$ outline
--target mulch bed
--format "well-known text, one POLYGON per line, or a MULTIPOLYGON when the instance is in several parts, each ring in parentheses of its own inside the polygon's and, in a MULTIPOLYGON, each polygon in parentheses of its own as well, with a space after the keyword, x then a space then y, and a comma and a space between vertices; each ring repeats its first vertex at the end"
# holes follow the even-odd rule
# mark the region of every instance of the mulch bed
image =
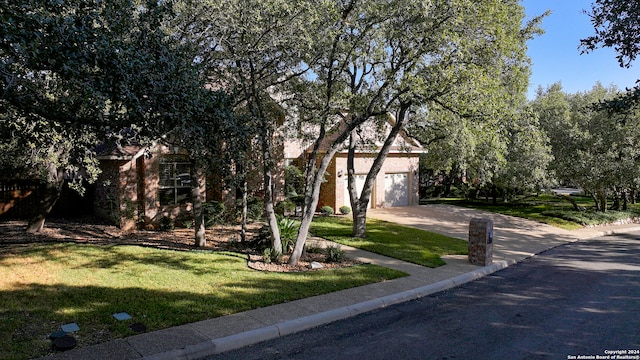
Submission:
POLYGON ((247 243, 240 242, 240 225, 230 226, 231 225, 217 226, 206 231, 207 243, 205 247, 194 247, 194 230, 181 228, 170 231, 152 231, 140 230, 125 232, 115 226, 102 223, 95 219, 68 220, 56 219, 46 222, 43 231, 37 234, 30 234, 26 232, 27 221, 11 220, 0 222, 0 253, 9 253, 14 249, 36 243, 48 243, 65 242, 84 243, 96 245, 111 245, 115 244, 145 246, 180 251, 202 250, 223 251, 231 251, 247 254, 247 265, 253 269, 263 271, 286 272, 295 272, 310 271, 309 264, 314 261, 322 264, 322 269, 329 269, 354 265, 360 263, 348 258, 339 263, 327 263, 323 254, 305 253, 296 266, 287 265, 288 256, 284 255, 282 263, 267 263, 263 261, 262 254, 250 246, 251 241, 256 239, 258 233, 263 224, 255 223, 247 224, 247 243))

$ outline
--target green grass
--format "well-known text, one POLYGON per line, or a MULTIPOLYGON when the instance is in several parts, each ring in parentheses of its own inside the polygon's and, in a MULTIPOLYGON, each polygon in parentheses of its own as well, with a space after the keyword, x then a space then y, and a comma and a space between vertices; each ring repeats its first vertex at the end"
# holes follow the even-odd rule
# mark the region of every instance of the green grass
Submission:
POLYGON ((30 358, 47 354, 52 347, 47 335, 58 330, 63 323, 77 322, 81 329, 77 334, 80 347, 134 334, 127 326, 133 322, 143 322, 150 331, 299 299, 404 276, 403 272, 371 265, 363 265, 332 270, 297 273, 276 273, 255 271, 248 268, 245 257, 235 254, 189 251, 175 251, 133 246, 99 246, 62 243, 63 244, 29 245, 0 254, 0 359, 30 358), (133 320, 122 322, 113 319, 112 314, 124 311, 132 315, 133 320))
POLYGON ((594 211, 593 206, 593 201, 590 197, 580 196, 572 196, 578 205, 586 209, 583 211, 576 211, 570 202, 563 197, 545 194, 534 196, 529 196, 510 203, 498 202, 498 204, 493 204, 488 201, 472 201, 458 198, 431 200, 423 203, 442 203, 473 208, 518 217, 525 218, 569 230, 579 229, 586 225, 599 225, 640 216, 640 205, 630 203, 628 211, 613 211, 609 210, 605 213, 594 211))
POLYGON ((418 229, 373 219, 367 220, 367 238, 363 239, 351 237, 352 231, 352 221, 346 218, 332 217, 317 217, 311 225, 311 232, 315 235, 346 245, 354 247, 432 268, 446 264, 441 258, 442 255, 467 254, 468 250, 468 245, 466 241, 441 235, 418 229))

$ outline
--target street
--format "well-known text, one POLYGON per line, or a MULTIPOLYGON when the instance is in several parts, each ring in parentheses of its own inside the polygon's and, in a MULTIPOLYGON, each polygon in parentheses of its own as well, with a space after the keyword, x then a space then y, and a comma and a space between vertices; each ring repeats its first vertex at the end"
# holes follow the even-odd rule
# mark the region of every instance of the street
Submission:
POLYGON ((640 234, 636 233, 582 241, 558 247, 491 275, 445 292, 372 312, 300 333, 214 356, 206 359, 558 359, 583 358, 640 359, 640 234))

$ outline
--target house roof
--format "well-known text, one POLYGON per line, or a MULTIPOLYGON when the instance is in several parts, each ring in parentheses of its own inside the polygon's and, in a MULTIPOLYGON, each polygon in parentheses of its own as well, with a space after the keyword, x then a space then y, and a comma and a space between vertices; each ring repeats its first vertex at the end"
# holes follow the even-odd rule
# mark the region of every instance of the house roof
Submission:
MULTIPOLYGON (((360 134, 361 140, 356 153, 365 154, 377 153, 396 121, 393 116, 388 116, 385 122, 377 126, 374 122, 370 121, 366 122, 360 134), (362 142, 368 142, 363 146, 362 142)), ((403 130, 401 130, 390 149, 390 153, 422 153, 426 151, 418 141, 411 137, 403 130)), ((302 153, 308 153, 312 151, 313 147, 313 143, 306 143, 299 139, 285 139, 285 157, 292 158, 296 158, 302 155, 302 153)), ((341 122, 328 132, 318 149, 322 152, 328 150, 333 143, 346 126, 346 122, 341 122)), ((338 153, 347 153, 346 142, 345 147, 338 153)))
POLYGON ((102 160, 130 160, 135 159, 143 155, 146 149, 146 147, 138 145, 130 145, 120 146, 114 143, 110 144, 101 143, 103 144, 98 145, 96 149, 97 159, 102 160))

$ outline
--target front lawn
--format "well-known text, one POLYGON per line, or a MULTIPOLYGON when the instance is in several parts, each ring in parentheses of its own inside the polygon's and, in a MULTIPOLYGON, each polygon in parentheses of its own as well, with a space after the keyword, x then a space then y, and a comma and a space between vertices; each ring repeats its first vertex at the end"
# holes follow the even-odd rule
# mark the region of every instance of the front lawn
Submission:
POLYGON ((248 268, 246 257, 237 254, 206 251, 178 251, 128 245, 113 245, 103 246, 69 243, 29 244, 7 248, 0 252, 0 359, 29 358, 46 355, 51 349, 51 341, 46 337, 66 323, 77 323, 81 330, 75 334, 81 347, 134 334, 129 325, 140 322, 150 331, 313 296, 404 276, 403 272, 371 265, 362 265, 331 270, 290 273, 259 272, 248 268), (111 316, 121 312, 129 313, 134 319, 119 322, 111 316))
POLYGON ((311 232, 315 235, 335 242, 421 265, 434 268, 446 264, 440 257, 445 255, 468 254, 468 245, 466 241, 410 227, 373 219, 367 219, 367 239, 352 238, 352 222, 350 218, 332 217, 316 217, 311 226, 311 232))

